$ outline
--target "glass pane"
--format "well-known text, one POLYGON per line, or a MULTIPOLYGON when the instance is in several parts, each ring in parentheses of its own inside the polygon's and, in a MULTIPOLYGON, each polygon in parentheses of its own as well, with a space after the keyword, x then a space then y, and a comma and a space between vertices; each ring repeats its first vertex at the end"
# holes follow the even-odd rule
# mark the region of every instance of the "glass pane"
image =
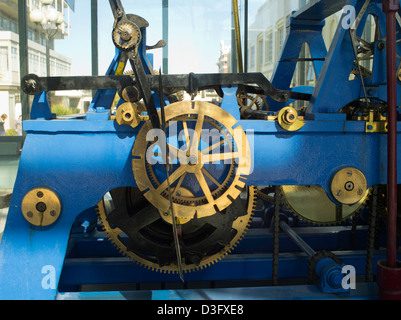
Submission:
MULTIPOLYGON (((219 71, 218 65, 220 49, 231 45, 231 1, 214 1, 210 0, 202 1, 168 0, 169 9, 168 36, 168 41, 169 74, 176 74, 193 72, 198 73, 215 73, 219 71)), ((163 38, 162 0, 152 0, 143 2, 122 1, 126 13, 138 14, 150 22, 147 31, 147 45, 153 45, 163 38)), ((104 75, 114 55, 115 50, 111 40, 111 32, 114 20, 107 0, 99 0, 99 38, 99 73, 104 75)), ((162 64, 163 49, 152 50, 154 57, 153 69, 158 71, 162 64)), ((83 73, 90 73, 90 66, 83 66, 76 69, 83 73)))
MULTIPOLYGON (((279 59, 287 34, 287 22, 292 12, 297 10, 307 5, 311 1, 307 0, 266 0, 249 0, 249 8, 248 57, 248 72, 261 72, 269 79, 271 79, 275 66, 279 59)), ((313 65, 309 60, 302 62, 298 62, 292 85, 310 85, 314 86, 316 81, 314 74, 313 65)), ((337 27, 340 13, 336 13, 326 19, 326 23, 323 32, 323 37, 327 48, 329 48, 337 27)), ((310 52, 308 46, 304 46, 299 54, 299 58, 310 58, 310 52)))

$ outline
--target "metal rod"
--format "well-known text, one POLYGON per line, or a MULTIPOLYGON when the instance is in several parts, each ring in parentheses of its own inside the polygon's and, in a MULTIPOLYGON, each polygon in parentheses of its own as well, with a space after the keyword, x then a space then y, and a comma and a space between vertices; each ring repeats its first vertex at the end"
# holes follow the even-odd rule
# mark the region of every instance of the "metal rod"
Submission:
POLYGON ((280 227, 296 244, 310 257, 314 256, 316 253, 297 233, 290 227, 288 225, 285 221, 281 220, 280 219, 280 224, 279 222, 280 227))
POLYGON ((387 19, 386 23, 387 37, 387 69, 388 119, 388 210, 387 233, 387 267, 392 268, 396 268, 396 246, 397 238, 396 234, 397 222, 397 91, 396 40, 396 19, 395 15, 399 8, 399 0, 383 0, 383 11, 386 15, 387 19))
MULTIPOLYGON (((98 56, 98 0, 91 0, 91 43, 92 65, 92 76, 98 76, 99 63, 98 56)), ((92 90, 92 95, 94 98, 96 91, 96 90, 92 90)))
POLYGON ((163 0, 162 7, 162 26, 163 39, 166 43, 166 45, 163 49, 163 60, 162 64, 163 68, 163 74, 168 74, 168 64, 169 56, 168 52, 169 40, 168 41, 169 35, 169 1, 167 0, 163 0))
MULTIPOLYGON (((20 79, 29 73, 28 64, 28 51, 27 28, 27 23, 28 19, 27 10, 27 5, 26 0, 18 0, 18 11, 19 17, 18 21, 19 39, 19 51, 20 73, 20 79)), ((21 108, 22 120, 29 120, 29 96, 21 89, 21 108)))
POLYGON ((248 0, 244 0, 244 72, 247 73, 248 71, 248 34, 249 28, 248 24, 249 14, 249 4, 248 0))
MULTIPOLYGON (((170 162, 169 158, 170 153, 167 141, 167 136, 166 139, 165 152, 166 156, 165 159, 165 163, 167 182, 168 188, 170 209, 172 221, 173 232, 174 242, 176 253, 177 259, 177 263, 179 270, 179 275, 182 282, 184 282, 182 263, 181 250, 179 240, 177 223, 172 199, 172 195, 169 170, 170 170, 170 162)), ((162 71, 160 67, 159 74, 159 92, 160 104, 162 123, 162 130, 166 136, 166 123, 164 107, 164 98, 162 92, 163 92, 162 77, 162 71)))
POLYGON ((238 0, 233 0, 233 9, 234 21, 235 31, 236 49, 237 55, 238 71, 239 73, 243 73, 244 71, 243 67, 242 54, 241 37, 240 30, 239 15, 238 0))
POLYGON ((92 75, 97 77, 98 73, 98 0, 91 0, 91 41, 92 63, 92 75))

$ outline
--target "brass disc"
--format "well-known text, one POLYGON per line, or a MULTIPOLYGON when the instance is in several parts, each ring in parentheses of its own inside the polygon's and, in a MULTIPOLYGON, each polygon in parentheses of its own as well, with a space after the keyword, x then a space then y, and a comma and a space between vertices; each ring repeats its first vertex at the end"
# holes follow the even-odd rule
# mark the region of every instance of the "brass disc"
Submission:
POLYGON ((279 124, 284 130, 289 131, 297 131, 302 128, 305 124, 305 122, 298 117, 298 113, 294 108, 290 107, 286 107, 282 109, 281 109, 278 116, 278 120, 279 124))
POLYGON ((48 226, 52 224, 59 218, 61 211, 61 204, 59 198, 56 193, 51 190, 44 188, 37 188, 28 192, 24 197, 22 201, 21 208, 22 213, 26 220, 33 225, 38 226, 48 226))
POLYGON ((351 205, 356 203, 360 201, 364 197, 367 190, 367 181, 363 173, 359 170, 354 168, 349 167, 340 170, 335 174, 332 180, 331 185, 331 191, 334 198, 339 202, 343 204, 351 205))
POLYGON ((338 223, 350 217, 358 211, 366 200, 369 194, 369 190, 365 192, 363 198, 355 204, 349 205, 336 206, 336 204, 331 201, 324 189, 318 186, 282 186, 282 192, 283 196, 287 203, 294 213, 306 221, 318 224, 329 225, 338 223))

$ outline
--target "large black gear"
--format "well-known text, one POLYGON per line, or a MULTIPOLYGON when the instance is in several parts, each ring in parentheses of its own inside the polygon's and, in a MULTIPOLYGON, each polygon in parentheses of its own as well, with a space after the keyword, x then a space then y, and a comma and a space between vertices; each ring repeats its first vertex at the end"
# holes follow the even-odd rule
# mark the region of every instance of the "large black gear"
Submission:
MULTIPOLYGON (((112 241, 122 253, 130 257, 133 261, 150 269, 157 271, 172 273, 178 272, 173 232, 170 224, 165 222, 158 210, 150 204, 137 188, 125 187, 112 190, 110 194, 113 200, 114 207, 108 214, 102 205, 98 205, 99 215, 107 233, 112 241)), ((250 224, 256 200, 254 189, 251 189, 252 194, 247 201, 237 198, 229 208, 212 216, 197 219, 193 219, 185 224, 179 226, 179 238, 183 267, 183 271, 186 272, 205 267, 219 260, 226 254, 231 251, 243 235, 250 224)))

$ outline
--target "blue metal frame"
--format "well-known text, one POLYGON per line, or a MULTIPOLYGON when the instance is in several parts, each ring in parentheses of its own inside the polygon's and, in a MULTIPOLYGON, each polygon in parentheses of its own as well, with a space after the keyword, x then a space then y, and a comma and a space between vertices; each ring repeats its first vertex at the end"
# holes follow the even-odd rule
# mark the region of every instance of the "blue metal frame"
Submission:
MULTIPOLYGON (((81 213, 93 213, 93 208, 109 190, 123 186, 137 186, 132 173, 131 153, 139 127, 135 129, 109 121, 110 107, 115 95, 115 90, 100 90, 96 95, 86 117, 80 119, 51 121, 52 117, 44 92, 35 97, 31 115, 33 120, 24 122, 24 129, 27 133, 5 229, 0 248, 0 299, 56 299, 61 272, 76 279, 90 281, 91 277, 108 277, 104 271, 96 271, 102 266, 76 266, 72 260, 64 261, 72 227, 81 213), (37 187, 49 188, 57 193, 62 203, 61 217, 50 227, 36 227, 29 224, 21 213, 21 202, 26 193, 37 187), (46 274, 46 266, 53 266, 57 283, 52 288, 42 287, 42 280, 46 274)), ((238 121, 249 137, 252 153, 253 171, 245 182, 249 185, 320 185, 335 203, 330 191, 330 182, 336 172, 345 167, 355 167, 365 174, 369 186, 387 183, 387 138, 385 133, 366 133, 365 122, 346 121, 345 116, 337 113, 346 104, 362 96, 361 80, 348 81, 354 58, 349 33, 340 26, 327 56, 323 43, 321 32, 323 25, 322 21, 333 8, 326 0, 313 2, 309 7, 291 18, 290 32, 274 74, 273 83, 280 89, 288 89, 295 67, 291 59, 297 58, 304 42, 309 43, 313 58, 326 59, 313 61, 319 78, 307 111, 306 125, 297 132, 286 132, 274 121, 244 120, 238 121), (308 9, 314 19, 306 20, 308 9)), ((196 279, 212 278, 217 279, 249 279, 269 275, 271 271, 271 259, 264 254, 257 256, 232 256, 217 265, 190 276, 196 279)), ((376 51, 372 79, 367 81, 369 96, 385 101, 385 70, 380 68, 386 53, 376 51)), ((127 265, 118 263, 107 269, 120 280, 151 278, 157 281, 165 281, 166 275, 155 274, 131 264, 127 265)), ((235 96, 236 88, 223 88, 225 95, 221 107, 240 119, 235 96)), ((383 38, 383 18, 380 1, 372 1, 365 15, 372 14, 378 17, 383 38)), ((115 74, 122 54, 117 50, 107 74, 115 74)), ((145 58, 145 39, 140 47, 141 58, 147 73, 151 72, 145 58)), ((280 276, 305 276, 296 270, 288 269, 280 276)), ((364 0, 348 0, 347 4, 354 5, 359 12, 364 0)), ((362 261, 360 256, 344 260, 354 264, 362 261)), ((297 255, 297 266, 303 265, 308 261, 297 255)), ((277 103, 273 108, 277 111, 281 105, 277 103)), ((401 167, 397 178, 401 182, 401 167)))

